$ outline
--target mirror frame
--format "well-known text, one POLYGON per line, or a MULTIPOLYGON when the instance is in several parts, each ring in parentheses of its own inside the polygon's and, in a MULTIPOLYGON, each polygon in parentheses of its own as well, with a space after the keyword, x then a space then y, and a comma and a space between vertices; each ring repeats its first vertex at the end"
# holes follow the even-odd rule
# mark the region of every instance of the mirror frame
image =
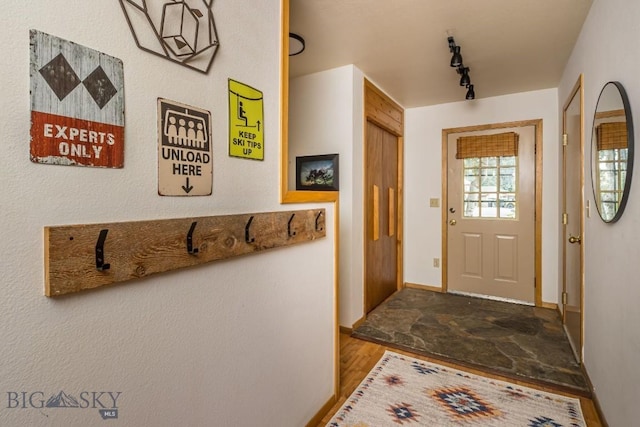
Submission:
POLYGON ((338 216, 338 209, 339 191, 324 191, 312 190, 298 191, 289 187, 289 176, 290 172, 289 161, 289 65, 290 59, 288 54, 289 50, 290 10, 290 0, 281 0, 281 22, 280 79, 281 83, 280 100, 280 110, 281 114, 280 127, 281 136, 280 143, 280 203, 285 204, 308 203, 319 202, 317 203, 333 202, 335 205, 335 211, 336 219, 338 216))
POLYGON ((611 224, 617 222, 621 217, 625 209, 629 195, 633 172, 634 148, 634 130, 632 116, 628 97, 623 85, 618 81, 610 81, 604 84, 599 94, 594 113, 592 126, 591 145, 591 171, 592 187, 594 199, 598 213, 603 222, 611 224), (597 155, 597 145, 595 128, 596 124, 596 116, 598 112, 598 107, 602 94, 609 85, 614 85, 617 89, 622 101, 622 105, 624 110, 627 130, 627 145, 628 149, 627 158, 627 170, 622 195, 618 209, 612 219, 606 220, 603 218, 597 192, 596 179, 597 167, 596 169, 597 155))

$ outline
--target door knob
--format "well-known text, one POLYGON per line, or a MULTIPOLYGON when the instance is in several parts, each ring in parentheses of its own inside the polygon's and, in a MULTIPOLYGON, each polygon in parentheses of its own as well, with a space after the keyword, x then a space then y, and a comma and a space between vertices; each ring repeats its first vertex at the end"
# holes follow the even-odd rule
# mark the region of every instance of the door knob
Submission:
POLYGON ((455 226, 457 223, 458 222, 454 219, 453 219, 449 221, 449 223, 451 226, 455 226))
POLYGON ((570 235, 569 240, 568 238, 569 243, 574 244, 576 243, 581 244, 581 237, 579 236, 574 236, 570 235))

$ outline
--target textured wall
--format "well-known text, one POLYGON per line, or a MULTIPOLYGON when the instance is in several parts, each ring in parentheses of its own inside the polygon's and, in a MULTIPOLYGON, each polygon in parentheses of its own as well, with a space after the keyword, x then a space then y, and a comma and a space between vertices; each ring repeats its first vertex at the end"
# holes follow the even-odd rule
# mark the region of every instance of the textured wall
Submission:
POLYGON ((289 126, 290 130, 289 149, 289 188, 295 189, 295 178, 296 156, 339 153, 340 209, 340 325, 350 327, 363 316, 363 219, 363 189, 363 91, 364 77, 361 71, 352 65, 341 67, 292 79, 290 83, 290 99, 289 126))
POLYGON ((2 38, 0 143, 4 149, 0 161, 1 263, 0 286, 0 426, 39 425, 87 426, 102 423, 96 409, 32 409, 20 399, 35 392, 33 404, 62 391, 79 399, 100 391, 119 392, 117 425, 206 426, 304 425, 333 393, 333 211, 327 204, 327 238, 316 242, 161 275, 56 300, 43 297, 43 226, 167 218, 290 209, 278 203, 280 1, 214 2, 213 9, 221 45, 209 75, 200 74, 141 51, 135 46, 118 1, 91 2, 76 0, 26 1, 3 2, 2 38), (31 27, 110 54, 124 61, 126 109, 125 162, 124 170, 41 165, 29 162, 29 32, 31 27), (213 117, 213 197, 167 198, 157 196, 156 100, 159 96, 210 110, 213 117), (261 162, 228 158, 227 78, 244 82, 265 92, 265 160, 261 162))
POLYGON ((557 303, 558 269, 557 259, 558 255, 557 238, 559 231, 557 219, 559 214, 558 197, 558 144, 557 93, 554 88, 505 96, 409 109, 406 114, 405 161, 405 282, 441 287, 441 269, 433 267, 432 258, 442 258, 441 241, 441 208, 429 208, 429 198, 442 198, 441 170, 442 166, 442 129, 478 125, 536 119, 543 119, 543 154, 542 271, 543 301, 557 303))
MULTIPOLYGON (((409 109, 405 112, 404 275, 405 282, 441 287, 441 269, 432 267, 432 258, 441 258, 441 208, 429 208, 429 198, 441 198, 441 133, 443 128, 543 118, 543 302, 556 302, 558 278, 557 245, 558 224, 553 220, 559 216, 558 206, 557 95, 555 88, 500 97, 409 109)), ((295 156, 318 152, 339 152, 341 157, 340 325, 350 327, 363 316, 363 263, 362 250, 363 228, 362 162, 363 156, 363 73, 355 66, 347 66, 297 78, 291 81, 290 142, 290 188, 294 188, 295 156), (351 158, 352 164, 343 160, 351 158)))
POLYGON ((640 3, 627 0, 595 0, 564 73, 559 88, 559 103, 565 103, 580 73, 584 73, 585 149, 585 196, 591 205, 591 217, 586 219, 583 243, 585 251, 585 323, 584 354, 585 364, 608 423, 612 426, 629 426, 638 424, 636 403, 640 398, 640 369, 637 362, 640 351, 640 311, 637 306, 640 299, 637 261, 640 257, 640 187, 638 180, 638 154, 635 155, 636 168, 626 209, 620 221, 614 224, 605 224, 600 220, 595 207, 591 182, 591 132, 597 99, 604 84, 613 80, 621 81, 627 92, 634 121, 636 148, 639 140, 640 84, 637 77, 640 66, 640 55, 633 45, 640 37, 640 3))

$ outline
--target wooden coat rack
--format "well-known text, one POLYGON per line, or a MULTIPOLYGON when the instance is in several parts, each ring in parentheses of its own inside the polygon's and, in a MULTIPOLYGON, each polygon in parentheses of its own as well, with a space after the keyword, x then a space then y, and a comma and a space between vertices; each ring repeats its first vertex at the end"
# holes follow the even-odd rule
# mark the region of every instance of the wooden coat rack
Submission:
POLYGON ((176 219, 45 227, 45 296, 53 297, 72 293, 204 263, 314 240, 325 236, 325 209, 316 209, 176 219))

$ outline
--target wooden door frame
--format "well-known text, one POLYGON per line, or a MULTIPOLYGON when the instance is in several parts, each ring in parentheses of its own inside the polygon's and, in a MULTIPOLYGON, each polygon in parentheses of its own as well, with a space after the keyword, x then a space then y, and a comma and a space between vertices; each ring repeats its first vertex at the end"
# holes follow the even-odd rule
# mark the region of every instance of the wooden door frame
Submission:
MULTIPOLYGON (((366 212, 367 208, 366 167, 368 161, 366 152, 367 136, 367 122, 370 122, 397 137, 397 195, 398 203, 396 215, 396 228, 397 244, 396 248, 397 262, 396 287, 399 291, 403 286, 403 203, 404 191, 403 187, 404 173, 403 167, 404 139, 404 109, 365 77, 364 82, 364 92, 363 149, 363 236, 363 296, 363 311, 366 311, 367 301, 367 287, 366 283, 367 271, 366 247, 367 243, 367 229, 366 212)), ((367 313, 363 313, 363 319, 366 318, 367 313)))
POLYGON ((442 200, 441 209, 442 221, 441 225, 442 233, 442 292, 448 292, 448 224, 447 220, 448 214, 447 210, 448 192, 448 140, 449 134, 489 130, 497 130, 508 128, 534 126, 535 130, 535 253, 535 278, 534 301, 536 307, 545 306, 542 301, 542 288, 541 284, 542 274, 542 256, 541 252, 542 242, 542 138, 543 134, 542 130, 543 120, 539 119, 492 124, 442 129, 442 200))
POLYGON ((280 96, 280 204, 318 203, 332 203, 334 219, 333 226, 334 253, 333 290, 334 299, 332 308, 333 312, 333 388, 331 396, 308 423, 307 426, 316 426, 324 416, 338 400, 340 395, 340 352, 339 305, 339 276, 340 216, 339 191, 302 191, 290 190, 288 181, 289 171, 289 81, 289 21, 290 0, 281 0, 280 82, 281 80, 280 96))
MULTIPOLYGON (((566 189, 567 178, 566 175, 566 159, 564 141, 564 134, 566 134, 566 111, 576 95, 580 94, 580 162, 579 166, 580 174, 580 205, 579 209, 580 213, 579 217, 580 221, 580 236, 584 236, 585 223, 584 202, 584 190, 585 186, 584 167, 584 124, 584 79, 583 74, 580 74, 572 90, 564 103, 562 111, 562 130, 563 138, 561 138, 562 150, 562 164, 561 168, 562 184, 562 210, 563 214, 567 212, 566 189)), ((580 281, 580 349, 574 349, 579 355, 581 365, 583 360, 584 338, 584 304, 585 282, 585 273, 584 260, 585 256, 584 241, 580 245, 580 269, 579 273, 580 281)), ((564 222, 561 218, 562 234, 562 294, 559 303, 563 324, 566 324, 566 304, 564 304, 564 295, 567 291, 566 284, 567 226, 564 222)))

